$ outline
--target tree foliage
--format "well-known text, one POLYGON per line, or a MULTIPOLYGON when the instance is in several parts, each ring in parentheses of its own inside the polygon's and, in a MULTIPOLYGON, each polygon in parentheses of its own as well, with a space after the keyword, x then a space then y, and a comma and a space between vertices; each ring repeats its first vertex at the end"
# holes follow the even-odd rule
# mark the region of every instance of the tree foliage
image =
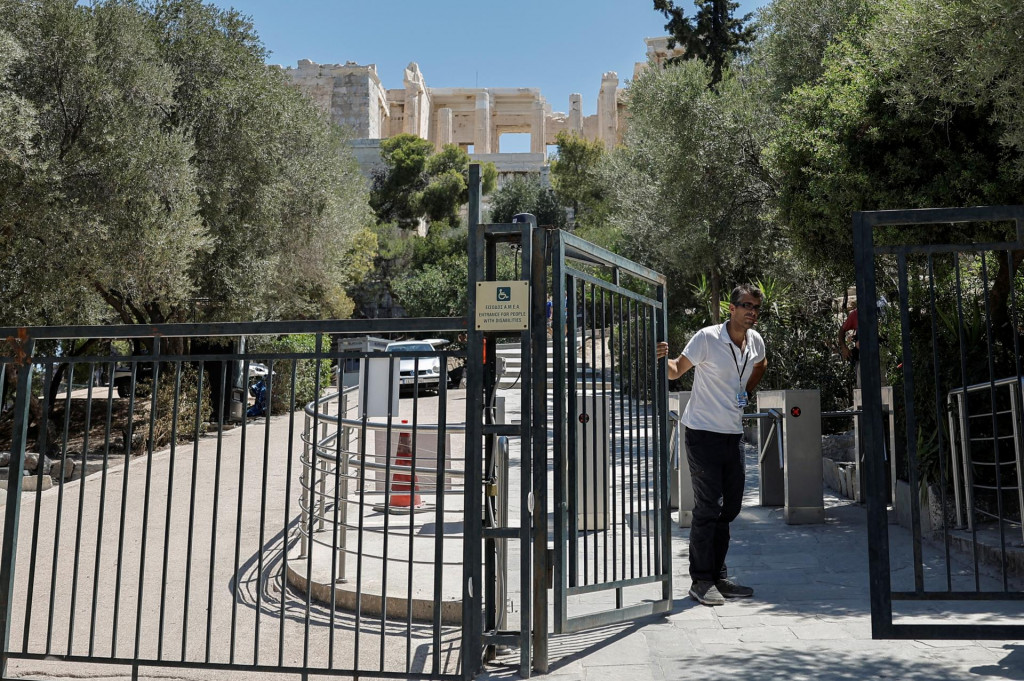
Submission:
MULTIPOLYGON (((924 2, 890 3, 878 6, 865 25, 844 33, 825 50, 820 77, 795 88, 783 101, 783 115, 769 153, 779 185, 779 213, 791 237, 803 255, 820 266, 841 266, 850 278, 853 274, 851 212, 863 210, 1019 203, 1024 189, 1019 169, 1023 152, 1012 143, 1013 136, 996 113, 991 97, 961 101, 933 89, 931 98, 910 106, 931 68, 916 61, 946 34, 929 31, 929 37, 900 37, 911 45, 897 51, 889 34, 924 10, 924 2)), ((935 238, 935 230, 911 231, 901 227, 898 238, 919 241, 935 238)), ((942 237, 956 238, 951 231, 942 237)))
POLYGON ((677 60, 698 59, 710 67, 709 85, 713 87, 722 81, 725 68, 734 57, 747 51, 756 37, 756 27, 748 25, 753 15, 749 14, 737 19, 733 14, 740 4, 732 0, 694 0, 697 11, 693 18, 686 17, 684 10, 676 6, 673 0, 654 0, 654 9, 660 12, 668 19, 664 29, 672 36, 668 47, 681 46, 686 50, 677 60))
POLYGON ((551 182, 557 199, 561 204, 572 208, 576 225, 596 226, 602 223, 607 209, 605 198, 606 194, 602 179, 601 169, 607 155, 603 143, 598 140, 589 140, 575 133, 563 130, 557 134, 558 156, 551 164, 551 182))
POLYGON ((0 22, 18 36, 20 55, 0 38, 0 66, 6 57, 7 79, 0 92, 0 106, 22 111, 20 168, 5 153, 0 178, 0 227, 6 236, 0 249, 0 318, 5 323, 161 322, 191 320, 263 319, 315 315, 347 316, 352 307, 345 290, 365 271, 375 245, 364 234, 370 217, 361 178, 339 132, 287 83, 283 74, 263 64, 265 53, 246 18, 193 0, 156 0, 149 4, 105 0, 86 6, 67 0, 0 0, 0 22))
POLYGON ((776 232, 766 220, 764 208, 771 191, 762 170, 760 155, 767 123, 762 120, 762 109, 742 80, 728 73, 716 92, 705 87, 711 68, 698 61, 689 61, 660 70, 648 69, 633 84, 629 93, 631 121, 624 148, 612 160, 616 181, 612 183, 613 221, 622 230, 622 247, 626 253, 655 267, 679 283, 696 281, 703 273, 711 282, 715 312, 726 281, 745 263, 763 258, 777 247, 776 232))
POLYGON ((556 199, 554 192, 543 187, 538 175, 515 176, 494 193, 491 199, 490 220, 494 223, 510 223, 515 215, 521 213, 528 213, 536 216, 538 225, 555 227, 560 229, 566 226, 566 217, 564 209, 556 199))
MULTIPOLYGON (((385 168, 374 177, 371 202, 380 222, 396 222, 403 227, 414 227, 422 217, 432 221, 446 221, 450 224, 458 223, 458 210, 468 202, 468 176, 470 157, 466 151, 455 145, 446 145, 435 154, 433 143, 408 133, 404 133, 381 141, 381 157, 385 168)), ((493 163, 482 165, 483 194, 490 193, 496 185, 497 171, 493 163)))

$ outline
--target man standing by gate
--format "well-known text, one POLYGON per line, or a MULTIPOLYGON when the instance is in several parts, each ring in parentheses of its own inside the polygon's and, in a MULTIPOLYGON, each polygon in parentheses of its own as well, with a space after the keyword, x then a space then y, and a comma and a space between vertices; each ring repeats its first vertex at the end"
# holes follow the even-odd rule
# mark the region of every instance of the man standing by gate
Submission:
MULTIPOLYGON (((692 581, 689 595, 704 605, 722 605, 726 598, 751 597, 754 590, 729 579, 725 562, 730 540, 730 524, 738 515, 741 507, 745 478, 742 438, 742 414, 767 367, 764 340, 753 328, 759 316, 763 295, 756 286, 740 284, 731 293, 728 320, 722 324, 705 327, 694 335, 677 358, 668 360, 668 379, 676 379, 695 367, 692 394, 683 412, 682 419, 694 494, 694 507, 689 540, 689 571, 692 581)), ((668 344, 662 341, 657 347, 657 358, 668 356, 668 344)))

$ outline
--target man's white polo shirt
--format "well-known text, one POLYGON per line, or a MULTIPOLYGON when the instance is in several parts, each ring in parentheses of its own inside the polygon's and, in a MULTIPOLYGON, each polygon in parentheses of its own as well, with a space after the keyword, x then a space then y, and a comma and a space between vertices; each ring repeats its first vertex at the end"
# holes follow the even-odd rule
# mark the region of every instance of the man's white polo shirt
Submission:
POLYGON ((744 349, 740 350, 730 339, 726 323, 703 328, 692 337, 685 347, 682 354, 693 364, 695 373, 692 393, 682 415, 682 422, 687 428, 730 434, 742 434, 742 409, 737 406, 736 394, 743 391, 755 365, 765 358, 765 344, 760 334, 752 329, 748 330, 744 349))

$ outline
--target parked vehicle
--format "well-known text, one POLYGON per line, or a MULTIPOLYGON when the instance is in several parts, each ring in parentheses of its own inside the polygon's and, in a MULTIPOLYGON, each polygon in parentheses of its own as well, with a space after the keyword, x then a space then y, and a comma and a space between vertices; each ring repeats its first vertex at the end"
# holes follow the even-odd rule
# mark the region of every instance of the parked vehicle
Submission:
POLYGON ((431 354, 418 355, 414 353, 432 353, 435 349, 431 342, 414 340, 392 342, 387 345, 385 351, 389 353, 401 353, 402 357, 398 360, 399 380, 399 386, 403 389, 412 389, 417 385, 422 390, 438 390, 441 372, 440 367, 441 358, 431 354))

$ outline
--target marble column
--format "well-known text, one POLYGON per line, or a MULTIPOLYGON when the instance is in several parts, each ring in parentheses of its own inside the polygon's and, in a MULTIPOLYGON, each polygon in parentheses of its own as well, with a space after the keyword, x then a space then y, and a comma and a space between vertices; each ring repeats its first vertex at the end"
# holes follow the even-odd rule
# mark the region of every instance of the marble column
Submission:
POLYGON ((546 114, 542 101, 535 101, 533 104, 531 127, 531 142, 530 153, 546 153, 545 137, 546 114))
POLYGON ((452 109, 447 107, 437 110, 438 119, 435 146, 439 152, 444 145, 453 144, 454 134, 454 122, 452 109))
POLYGON ((605 72, 602 77, 602 82, 598 102, 598 138, 603 141, 607 149, 613 148, 617 143, 618 115, 616 96, 619 80, 616 72, 605 72))
POLYGON ((492 111, 490 95, 487 91, 477 93, 475 104, 474 131, 474 154, 487 154, 492 153, 491 146, 492 111))
POLYGON ((570 95, 570 107, 568 121, 568 130, 572 133, 582 136, 583 132, 582 102, 581 94, 575 93, 570 95))

